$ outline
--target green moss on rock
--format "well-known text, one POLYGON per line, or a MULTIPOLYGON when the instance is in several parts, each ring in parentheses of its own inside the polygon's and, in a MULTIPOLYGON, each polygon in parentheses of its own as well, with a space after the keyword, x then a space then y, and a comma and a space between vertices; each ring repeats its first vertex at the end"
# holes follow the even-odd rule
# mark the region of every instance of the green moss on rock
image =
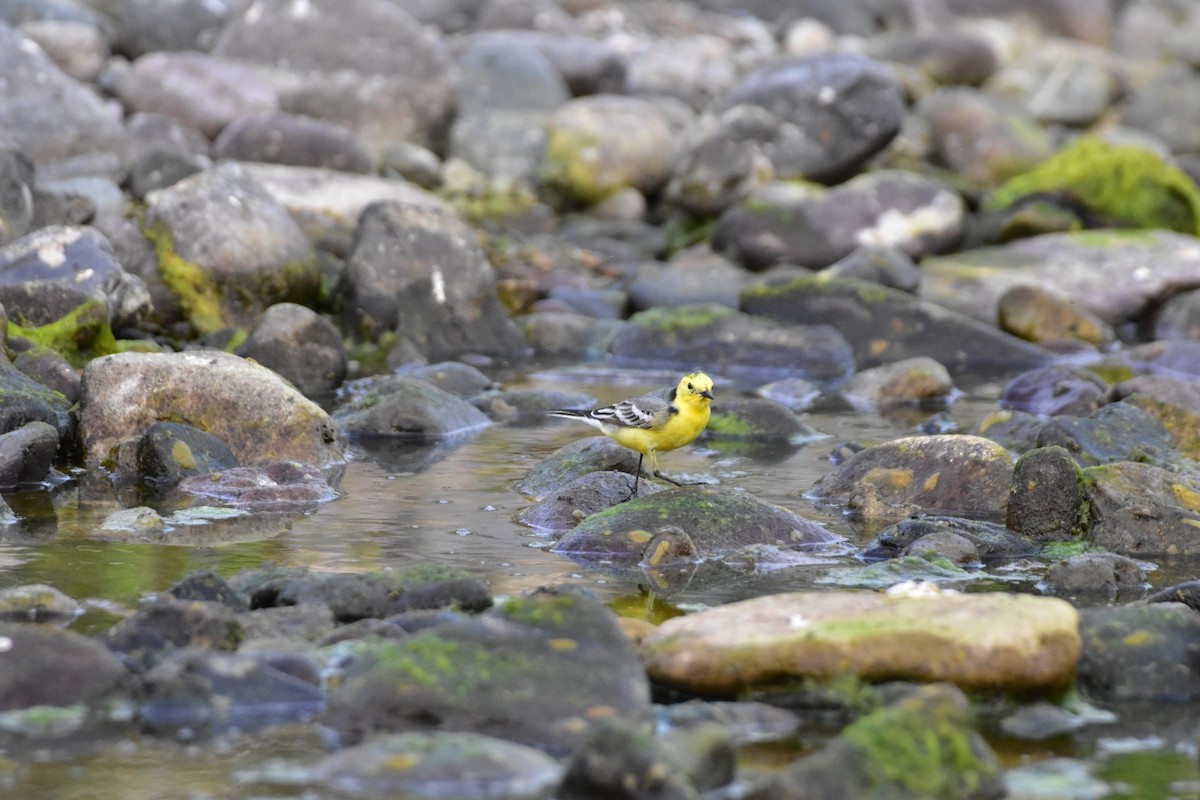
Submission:
POLYGON ((200 333, 211 333, 225 327, 227 323, 223 314, 219 290, 214 281, 196 265, 178 255, 175 250, 174 235, 165 222, 157 222, 143 228, 143 233, 155 248, 161 279, 176 297, 184 314, 200 333))
POLYGON ((120 348, 112 332, 106 307, 100 300, 92 299, 83 303, 67 314, 55 321, 41 326, 25 326, 11 320, 7 323, 7 333, 10 338, 21 338, 59 353, 73 366, 82 367, 93 358, 118 352, 120 348))
POLYGON ((1141 228, 1161 228, 1191 234, 1200 233, 1200 190, 1187 174, 1164 161, 1151 151, 1135 146, 1112 145, 1094 138, 1085 137, 1064 148, 1051 158, 1029 171, 1011 179, 994 192, 987 202, 987 207, 997 210, 1007 209, 1027 197, 1048 193, 1063 192, 1080 204, 1114 223, 1130 225, 1141 228))

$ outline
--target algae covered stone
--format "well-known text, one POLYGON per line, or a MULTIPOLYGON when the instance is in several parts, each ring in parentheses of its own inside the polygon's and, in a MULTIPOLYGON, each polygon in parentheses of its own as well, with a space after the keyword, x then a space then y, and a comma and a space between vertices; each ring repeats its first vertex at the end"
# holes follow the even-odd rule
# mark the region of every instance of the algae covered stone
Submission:
POLYGON ((965 688, 1021 692, 1054 690, 1070 686, 1080 648, 1077 611, 1066 601, 1018 594, 891 594, 848 592, 804 592, 771 595, 735 603, 666 621, 643 640, 642 654, 653 681, 701 695, 728 696, 752 688, 768 688, 803 678, 827 679, 849 672, 869 681, 907 680, 952 682, 965 688))

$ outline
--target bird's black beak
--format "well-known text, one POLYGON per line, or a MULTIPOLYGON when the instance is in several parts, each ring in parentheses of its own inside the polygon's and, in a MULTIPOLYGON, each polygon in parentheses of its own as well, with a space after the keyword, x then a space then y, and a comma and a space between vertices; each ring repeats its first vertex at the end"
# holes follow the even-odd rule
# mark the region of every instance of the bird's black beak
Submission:
POLYGON ((709 399, 713 401, 714 397, 712 390, 706 390, 702 392, 701 391, 700 395, 709 399))

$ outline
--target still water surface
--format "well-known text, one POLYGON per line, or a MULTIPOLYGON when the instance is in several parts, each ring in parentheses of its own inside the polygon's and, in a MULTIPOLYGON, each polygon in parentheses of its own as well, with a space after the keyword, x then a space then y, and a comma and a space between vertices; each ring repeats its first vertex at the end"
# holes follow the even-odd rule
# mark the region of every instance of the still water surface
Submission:
MULTIPOLYGON (((213 569, 225 575, 270 563, 333 571, 367 571, 433 563, 457 566, 486 581, 497 596, 517 594, 547 584, 571 583, 586 586, 610 602, 645 602, 636 576, 616 575, 578 564, 546 550, 551 540, 517 523, 516 516, 532 502, 512 488, 529 469, 560 447, 594 431, 566 421, 539 420, 529 425, 494 425, 456 448, 359 447, 339 486, 344 496, 306 515, 184 526, 153 543, 99 529, 104 517, 118 506, 104 486, 89 485, 86 475, 47 492, 8 496, 10 503, 27 519, 0 539, 0 587, 47 582, 93 608, 74 627, 87 633, 113 621, 113 611, 133 607, 142 594, 165 589, 192 570, 213 569)), ((245 778, 274 758, 311 763, 323 750, 309 733, 278 729, 248 737, 232 737, 194 745, 156 740, 110 742, 95 753, 85 747, 21 754, 0 765, 0 796, 48 798, 243 798, 275 796, 245 778)), ((704 441, 662 457, 663 471, 687 479, 715 479, 796 511, 861 546, 873 533, 853 527, 834 510, 815 508, 802 494, 831 467, 828 456, 836 443, 849 440, 869 444, 909 434, 933 412, 911 410, 893 414, 834 411, 803 414, 804 422, 829 437, 802 447, 762 450, 734 442, 704 441)), ((829 565, 815 565, 744 576, 717 586, 689 587, 667 600, 687 609, 773 592, 812 588, 829 565)), ((644 383, 581 383, 570 373, 550 372, 512 379, 510 387, 587 391, 605 403, 673 382, 671 375, 647 375, 644 383)), ((948 413, 965 433, 994 408, 998 385, 985 383, 954 402, 948 413)), ((1163 564, 1150 578, 1158 586, 1196 574, 1193 564, 1163 564)), ((1016 762, 1065 750, 1060 741, 1049 748, 1022 746, 1007 755, 1016 762)), ((974 585, 973 590, 1033 591, 1032 580, 974 585)), ((1092 747, 1084 736, 1060 754, 1085 755, 1092 747)), ((1130 716, 1129 735, 1139 735, 1146 719, 1130 716)), ((842 566, 858 563, 848 554, 838 559, 842 566)), ((322 796, 297 789, 286 796, 322 796)))

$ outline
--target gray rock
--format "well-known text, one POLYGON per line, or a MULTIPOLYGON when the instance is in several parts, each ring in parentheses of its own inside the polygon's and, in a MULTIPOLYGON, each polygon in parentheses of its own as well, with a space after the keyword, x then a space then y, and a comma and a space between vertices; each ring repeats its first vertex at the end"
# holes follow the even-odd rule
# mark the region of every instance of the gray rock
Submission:
POLYGON ((626 57, 616 45, 590 37, 560 32, 556 33, 542 30, 520 30, 510 29, 477 33, 464 37, 463 46, 471 47, 479 43, 499 41, 511 45, 538 50, 562 77, 574 96, 609 93, 620 93, 625 89, 626 57))
POLYGON ((104 0, 102 8, 115 27, 114 49, 131 58, 155 51, 203 51, 208 49, 220 28, 240 5, 238 0, 140 0, 104 0))
POLYGON ((576 750, 600 722, 586 711, 600 704, 629 724, 647 732, 652 718, 645 669, 610 611, 594 597, 578 589, 563 586, 512 598, 477 621, 437 626, 403 640, 365 643, 355 650, 331 693, 323 722, 351 743, 381 732, 433 728, 472 731, 538 747, 560 757, 576 750), (428 677, 419 683, 412 681, 414 673, 428 677))
POLYGON ((856 409, 864 410, 904 406, 934 407, 948 403, 954 390, 952 378, 946 368, 933 359, 925 357, 915 357, 857 372, 841 389, 842 396, 856 409))
POLYGON ((277 642, 283 639, 295 642, 318 642, 335 630, 337 623, 333 612, 327 605, 308 601, 295 605, 279 605, 256 608, 238 615, 245 639, 239 650, 244 652, 247 645, 256 639, 261 647, 269 647, 271 642, 277 642))
POLYGON ((110 53, 111 32, 105 20, 53 18, 48 15, 38 19, 28 19, 18 26, 22 32, 38 45, 64 73, 75 79, 86 82, 93 81, 101 71, 110 53))
POLYGON ((232 60, 197 52, 152 52, 140 57, 127 68, 118 71, 114 80, 114 89, 126 107, 137 112, 153 112, 166 114, 212 138, 236 118, 259 112, 272 111, 278 108, 279 100, 273 88, 256 70, 232 60))
POLYGON ((471 435, 492 423, 487 416, 466 401, 421 380, 404 376, 391 375, 365 379, 354 383, 349 401, 335 409, 333 419, 350 435, 363 438, 382 437, 397 437, 408 440, 426 442, 471 435))
POLYGON ((555 760, 538 749, 467 731, 443 731, 439 732, 408 732, 379 735, 362 744, 344 749, 323 759, 308 770, 305 782, 342 791, 376 797, 476 796, 509 800, 541 800, 554 794, 562 775, 563 767, 555 760))
POLYGON ((59 434, 54 426, 40 421, 32 421, 0 435, 0 488, 11 490, 23 484, 35 484, 45 481, 51 472, 59 447, 59 434))
MULTIPOLYGON (((604 474, 610 471, 617 471, 633 476, 638 468, 638 458, 634 452, 603 436, 587 436, 561 448, 531 470, 515 487, 518 492, 542 501, 551 494, 562 491, 579 478, 594 473, 604 474)), ((597 491, 594 487, 588 491, 597 491)))
POLYGON ((34 201, 35 173, 33 165, 23 154, 15 150, 5 149, 0 151, 0 245, 4 245, 28 233, 34 220, 34 201))
POLYGON ((344 438, 325 412, 268 369, 231 354, 212 351, 198 351, 175 354, 125 353, 93 360, 84 370, 80 406, 80 435, 85 463, 95 466, 111 458, 114 448, 141 435, 154 422, 165 419, 187 419, 228 443, 241 463, 251 465, 286 458, 321 466, 342 462, 346 455, 344 438))
POLYGON ((9 622, 69 622, 83 612, 81 605, 76 601, 54 587, 42 584, 27 584, 0 589, 0 619, 9 622))
POLYGON ((153 190, 165 188, 187 177, 211 166, 209 141, 196 129, 185 125, 174 117, 159 113, 135 113, 127 120, 126 127, 135 151, 129 174, 129 190, 136 198, 143 199, 153 190))
POLYGON ((1052 445, 1029 450, 1017 462, 1014 468, 1007 509, 1007 525, 1011 530, 1036 542, 1059 541, 1078 538, 1083 532, 1084 495, 1080 467, 1065 447, 1052 445))
POLYGON ((822 274, 837 278, 848 278, 871 282, 906 292, 915 294, 920 285, 921 277, 920 271, 910 255, 899 247, 888 245, 883 246, 867 245, 858 248, 822 270, 822 274))
POLYGON ((157 422, 146 429, 137 442, 137 476, 140 481, 161 489, 173 487, 186 477, 214 472, 238 466, 238 462, 228 444, 213 435, 189 425, 171 422, 157 422))
POLYGON ((638 271, 628 290, 634 309, 643 310, 659 306, 673 306, 715 303, 733 308, 738 306, 740 292, 748 280, 747 273, 724 257, 705 248, 676 253, 667 263, 655 262, 644 264, 638 271))
POLYGON ((164 282, 174 291, 192 324, 202 333, 209 333, 229 325, 246 324, 269 306, 281 301, 310 302, 315 298, 320 279, 314 249, 293 217, 249 174, 234 162, 201 172, 148 196, 145 228, 158 253, 159 268, 164 282))
POLYGON ((4 132, 0 145, 20 151, 36 165, 40 178, 63 177, 79 174, 99 174, 119 179, 129 159, 129 142, 121 123, 121 109, 116 103, 105 101, 89 87, 64 74, 42 50, 13 28, 0 25, 0 127, 4 132))
POLYGON ((1069 415, 1082 417, 1093 413, 1108 401, 1109 385, 1092 371, 1081 368, 1053 365, 1022 373, 1008 382, 1001 391, 999 402, 1001 408, 1014 409, 1041 416, 1069 415))
POLYGON ((616 320, 602 320, 592 316, 574 312, 545 310, 522 316, 516 322, 538 356, 560 358, 582 358, 589 361, 588 356, 598 357, 607 350, 608 341, 619 328, 621 323, 616 320))
POLYGON ((402 374, 425 381, 442 390, 468 400, 477 396, 496 385, 489 377, 477 368, 460 362, 449 361, 439 363, 418 365, 406 370, 402 374))
POLYGON ((270 307, 260 316, 243 343, 236 351, 238 355, 250 358, 280 374, 308 397, 330 392, 340 386, 346 375, 348 356, 340 334, 331 322, 307 307, 291 303, 280 303, 270 307))
POLYGON ((611 340, 608 351, 623 366, 690 369, 699 364, 707 365, 721 374, 761 381, 786 377, 800 377, 823 384, 839 384, 853 372, 853 356, 843 337, 827 325, 780 324, 722 306, 705 305, 656 308, 636 314, 623 324, 611 340))
POLYGON ((720 214, 775 178, 776 172, 769 155, 792 132, 779 126, 775 117, 766 109, 757 106, 737 105, 719 114, 703 118, 689 133, 683 152, 677 162, 666 191, 667 197, 675 204, 689 212, 700 215, 720 214))
POLYGON ((804 422, 789 408, 783 404, 763 397, 748 398, 734 397, 728 399, 723 396, 712 404, 710 421, 702 435, 706 441, 718 445, 722 442, 751 443, 767 446, 768 449, 797 447, 827 436, 816 431, 804 422))
POLYGON ((1045 422, 1038 430, 1037 445, 1043 447, 1058 445, 1063 446, 1082 467, 1125 461, 1135 461, 1164 466, 1186 465, 1186 461, 1175 448, 1162 424, 1153 415, 1132 403, 1109 403, 1087 417, 1057 416, 1045 422))
POLYGON ((1021 98, 1034 118, 1042 122, 1079 126, 1086 126, 1094 122, 1109 109, 1122 92, 1126 77, 1119 61, 1103 50, 1067 40, 1048 41, 1028 55, 1008 65, 994 76, 988 87, 993 91, 1021 98))
POLYGON ((455 72, 442 43, 397 4, 381 0, 349 0, 334 6, 313 5, 306 14, 294 14, 291 0, 270 0, 242 7, 223 27, 212 50, 215 55, 252 63, 271 81, 279 96, 281 110, 329 120, 354 128, 377 152, 393 141, 410 141, 426 145, 445 124, 453 108, 455 72))
POLYGON ((1188 657, 1200 644, 1200 618, 1195 611, 1180 603, 1156 603, 1148 605, 1129 605, 1083 609, 1080 613, 1080 636, 1082 644, 1077 677, 1079 688, 1090 698, 1104 702, 1137 700, 1164 703, 1184 702, 1196 698, 1200 691, 1194 660, 1188 657))
POLYGON ((305 167, 323 168, 355 173, 370 173, 374 164, 374 156, 369 146, 350 128, 324 120, 281 112, 270 112, 238 116, 223 128, 213 143, 213 155, 218 158, 245 161, 274 163, 305 167))
POLYGON ((0 431, 13 431, 31 422, 41 422, 49 424, 57 431, 60 441, 70 441, 76 422, 70 403, 65 396, 30 378, 18 370, 6 359, 0 359, 0 431))
POLYGON ((1047 159, 1055 149, 1049 133, 1037 125, 1029 113, 1018 101, 963 87, 941 89, 923 99, 915 109, 919 119, 928 126, 931 145, 930 159, 946 166, 954 173, 982 186, 993 186, 1047 159))
POLYGON ((1093 552, 1071 556, 1055 563, 1051 566, 1041 584, 1048 593, 1059 595, 1097 595, 1113 597, 1120 593, 1132 594, 1141 592, 1146 586, 1145 573, 1137 561, 1119 554, 1093 552))
POLYGON ((1090 507, 1090 524, 1086 538, 1092 544, 1118 554, 1141 556, 1186 556, 1200 552, 1200 541, 1194 533, 1200 522, 1200 479, 1193 474, 1180 475, 1149 464, 1119 461, 1114 463, 1084 468, 1083 472, 1085 491, 1090 507))
POLYGON ((1170 339, 1191 340, 1200 339, 1200 290, 1191 290, 1181 292, 1165 300, 1155 313, 1153 334, 1156 339, 1170 339))
POLYGON ((824 192, 808 186, 780 182, 766 185, 721 215, 713 231, 713 248, 730 254, 738 262, 756 271, 781 262, 818 269, 827 267, 862 246, 892 246, 915 258, 949 249, 961 235, 965 210, 960 196, 939 181, 907 172, 882 170, 857 177, 824 192))
POLYGON ((612 469, 584 473, 562 481, 552 490, 544 492, 537 502, 523 510, 518 517, 518 522, 540 532, 556 537, 562 536, 586 518, 634 497, 644 497, 665 489, 651 481, 638 481, 638 493, 632 496, 633 482, 631 473, 637 466, 633 462, 628 470, 612 469))
POLYGON ((20 623, 0 623, 0 639, 6 646, 0 656, 4 666, 0 673, 0 710, 6 711, 37 706, 68 706, 78 703, 96 703, 117 689, 127 672, 103 644, 79 634, 47 625, 20 623))
POLYGON ((50 389, 60 393, 72 404, 79 400, 81 378, 80 371, 71 365, 61 354, 42 346, 35 346, 18 354, 12 361, 13 366, 22 373, 50 389))
POLYGON ((144 281, 123 269, 106 237, 94 228, 54 226, 38 230, 0 248, 0 301, 14 320, 24 320, 23 324, 37 326, 53 322, 73 310, 85 299, 92 298, 102 301, 115 327, 133 324, 150 310, 151 296, 144 281), (49 301, 57 287, 66 290, 61 303, 49 301))
POLYGON ((1200 151, 1200 106, 1195 102, 1196 92, 1200 90, 1200 81, 1192 68, 1184 64, 1168 64, 1157 75, 1132 89, 1131 95, 1121 110, 1121 120, 1125 125, 1148 132, 1160 139, 1174 152, 1186 153, 1200 151))
POLYGON ((900 64, 917 71, 928 80, 940 85, 980 85, 992 76, 998 65, 998 58, 992 44, 976 33, 951 28, 936 30, 906 30, 887 33, 869 40, 865 49, 866 54, 878 60, 900 64))
POLYGON ((933 534, 948 535, 967 541, 976 552, 979 560, 989 561, 1033 555, 1038 549, 1026 539, 1004 526, 983 520, 947 516, 928 515, 903 520, 885 528, 859 553, 859 557, 869 561, 899 557, 909 552, 916 543, 933 534))
POLYGON ((905 108, 900 83, 890 68, 863 56, 851 54, 832 54, 770 66, 754 72, 715 105, 717 113, 741 104, 759 106, 770 111, 787 132, 769 155, 777 177, 786 179, 802 177, 823 182, 836 182, 852 176, 864 162, 888 144, 899 130, 905 108))
MULTIPOLYGON (((663 740, 618 720, 610 720, 598 726, 576 751, 568 764, 556 795, 563 800, 585 800, 596 797, 641 796, 652 795, 663 800, 682 800, 697 796, 697 788, 688 780, 691 776, 673 759, 663 740)), ((725 766, 717 786, 726 785, 733 777, 733 752, 726 739, 724 752, 710 753, 709 767, 725 766)))
POLYGON ((388 202, 371 205, 363 214, 338 292, 347 328, 367 340, 393 330, 430 360, 452 359, 469 353, 497 358, 513 358, 528 346, 500 304, 494 289, 495 278, 472 230, 453 213, 434 206, 409 202, 388 202))
POLYGON ((1038 365, 1050 359, 1048 351, 999 331, 994 327, 949 310, 940 305, 885 287, 860 281, 814 277, 801 277, 781 285, 762 284, 750 287, 742 293, 741 309, 745 312, 786 323, 825 324, 837 330, 850 345, 859 368, 921 356, 931 357, 954 372, 969 366, 1009 367, 1038 365))

